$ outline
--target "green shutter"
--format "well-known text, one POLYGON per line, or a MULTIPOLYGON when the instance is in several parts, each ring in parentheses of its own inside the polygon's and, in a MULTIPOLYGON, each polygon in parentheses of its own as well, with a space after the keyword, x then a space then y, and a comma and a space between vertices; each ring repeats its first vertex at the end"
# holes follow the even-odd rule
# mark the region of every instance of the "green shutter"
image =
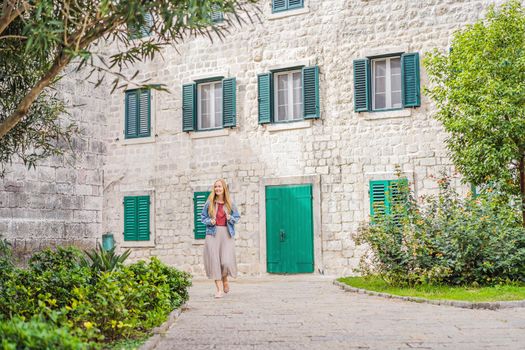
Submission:
POLYGON ((144 24, 140 26, 136 25, 132 25, 128 26, 128 28, 129 36, 131 40, 138 39, 149 36, 151 35, 153 26, 154 25, 153 21, 153 17, 151 13, 145 13, 144 16, 144 24))
POLYGON ((399 223, 399 217, 400 215, 399 210, 403 210, 402 206, 395 209, 399 212, 394 211, 394 206, 402 205, 408 201, 406 189, 408 185, 408 179, 399 179, 397 180, 390 180, 390 198, 391 202, 390 207, 390 213, 394 213, 394 219, 396 223, 399 223))
POLYGON ((150 196, 129 196, 124 198, 124 241, 146 241, 150 240, 150 196))
POLYGON ((304 67, 302 71, 303 93, 304 119, 312 119, 320 117, 319 94, 319 70, 317 66, 311 67, 304 67))
POLYGON ((125 105, 125 138, 133 138, 150 136, 151 107, 150 94, 150 89, 126 91, 125 105))
POLYGON ((402 204, 403 203, 407 200, 405 191, 403 191, 403 187, 407 188, 408 184, 408 180, 403 178, 404 179, 393 180, 389 181, 391 202, 392 205, 402 204))
POLYGON ((259 124, 269 123, 271 122, 272 110, 271 98, 272 92, 272 73, 267 73, 258 75, 258 116, 259 124))
POLYGON ((137 239, 135 240, 142 241, 146 241, 150 240, 150 196, 136 196, 137 204, 137 239))
POLYGON ((420 106, 421 102, 420 91, 420 78, 419 55, 418 53, 408 53, 402 55, 401 59, 402 63, 402 77, 403 99, 403 103, 404 107, 416 107, 420 106))
POLYGON ((193 200, 194 202, 194 239, 204 239, 206 236, 206 227, 201 221, 201 215, 202 211, 210 192, 195 192, 193 200))
POLYGON ((224 15, 219 5, 215 4, 214 4, 210 7, 212 8, 211 15, 212 16, 210 16, 213 23, 218 23, 223 21, 224 19, 224 15))
POLYGON ((150 36, 152 32, 153 22, 153 17, 151 13, 145 13, 144 15, 144 19, 145 23, 140 29, 140 33, 141 37, 146 37, 150 36))
POLYGON ((124 241, 132 241, 137 239, 138 235, 138 230, 136 216, 137 208, 137 204, 136 197, 124 197, 124 241))
POLYGON ((137 136, 138 132, 137 133, 138 127, 137 123, 138 105, 138 101, 137 94, 135 90, 131 91, 127 91, 125 95, 125 138, 132 138, 137 136))
POLYGON ((272 11, 275 12, 282 11, 287 9, 287 0, 272 0, 272 11))
POLYGON ((151 97, 150 90, 149 89, 145 90, 138 90, 139 102, 137 121, 138 125, 138 137, 145 137, 150 136, 151 97))
POLYGON ((389 181, 385 180, 381 180, 377 181, 370 181, 370 215, 373 216, 379 214, 384 214, 389 212, 389 206, 390 204, 388 199, 387 192, 389 184, 389 181))
POLYGON ((288 9, 302 8, 304 6, 303 4, 303 0, 288 0, 288 9))
POLYGON ((370 74, 369 59, 360 59, 358 60, 354 60, 353 64, 354 68, 354 110, 358 112, 370 111, 370 74))
POLYGON ((399 179, 397 180, 386 180, 370 181, 370 215, 373 216, 377 214, 391 214, 393 210, 393 206, 401 204, 407 201, 406 194, 401 188, 408 186, 408 179, 399 179))
POLYGON ((183 105, 182 111, 183 115, 182 117, 183 123, 183 131, 191 131, 195 130, 196 120, 196 84, 194 83, 183 85, 182 93, 183 105))
POLYGON ((223 93, 223 127, 236 127, 236 79, 234 78, 223 79, 223 85, 222 89, 223 93))

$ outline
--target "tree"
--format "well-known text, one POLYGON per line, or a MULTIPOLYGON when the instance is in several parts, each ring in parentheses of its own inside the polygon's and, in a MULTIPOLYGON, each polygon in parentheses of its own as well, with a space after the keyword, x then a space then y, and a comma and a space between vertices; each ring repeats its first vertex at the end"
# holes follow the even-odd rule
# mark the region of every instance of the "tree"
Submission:
POLYGON ((438 106, 437 119, 441 121, 449 135, 446 141, 453 163, 463 175, 466 181, 476 185, 490 184, 497 185, 504 193, 521 195, 523 222, 525 227, 525 9, 518 0, 511 0, 498 8, 491 6, 485 18, 455 33, 450 51, 446 54, 435 51, 426 57, 424 62, 432 86, 426 90, 438 106))
MULTIPOLYGON (((206 35, 212 39, 212 33, 222 40, 230 24, 243 24, 257 8, 248 6, 257 0, 27 0, 0 0, 0 176, 5 170, 5 166, 17 154, 28 166, 34 166, 38 160, 53 154, 61 154, 65 142, 69 142, 77 129, 74 122, 65 122, 61 117, 66 110, 63 103, 52 89, 68 65, 75 64, 78 70, 90 66, 90 74, 95 72, 100 75, 97 82, 97 87, 108 72, 114 75, 113 90, 124 87, 130 78, 123 76, 122 71, 140 60, 151 59, 165 46, 179 43, 191 36, 206 35), (107 45, 118 51, 107 58, 94 52, 94 45, 107 45), (146 27, 151 35, 140 40, 132 40, 136 33, 146 27), (229 14, 218 26, 214 21, 218 13, 229 14)), ((147 82, 142 82, 141 86, 148 86, 147 82)))

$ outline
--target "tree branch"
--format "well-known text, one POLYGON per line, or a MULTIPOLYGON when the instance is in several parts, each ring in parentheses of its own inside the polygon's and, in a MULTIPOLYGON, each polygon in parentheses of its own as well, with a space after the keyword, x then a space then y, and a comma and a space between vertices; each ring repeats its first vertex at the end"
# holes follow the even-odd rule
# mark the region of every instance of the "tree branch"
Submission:
POLYGON ((70 56, 62 52, 60 56, 56 58, 51 68, 19 103, 15 111, 0 124, 0 139, 4 137, 11 129, 15 127, 17 123, 24 118, 32 104, 38 97, 41 92, 46 88, 71 60, 70 56))
POLYGON ((0 18, 0 34, 3 33, 12 21, 21 15, 31 7, 28 2, 23 0, 19 1, 15 0, 4 0, 2 7, 2 14, 0 18))

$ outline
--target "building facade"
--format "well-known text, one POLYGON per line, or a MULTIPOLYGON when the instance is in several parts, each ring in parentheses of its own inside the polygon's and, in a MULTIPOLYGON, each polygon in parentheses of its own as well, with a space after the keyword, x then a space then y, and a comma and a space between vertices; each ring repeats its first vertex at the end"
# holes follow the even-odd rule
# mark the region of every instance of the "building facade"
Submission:
MULTIPOLYGON (((260 0, 260 20, 231 28, 224 39, 189 38, 175 48, 166 48, 162 57, 134 66, 141 71, 137 79, 165 85, 170 92, 131 89, 110 95, 103 88, 79 115, 87 121, 93 116, 99 121, 88 140, 87 152, 96 149, 86 169, 57 165, 47 179, 41 178, 47 171, 45 166, 35 172, 42 186, 49 180, 50 196, 59 196, 59 182, 69 175, 73 196, 83 195, 82 204, 71 210, 63 209, 65 223, 92 214, 89 233, 84 233, 92 242, 104 232, 113 232, 119 248, 133 248, 133 259, 157 255, 164 261, 196 275, 204 275, 202 260, 203 237, 199 211, 215 178, 226 178, 242 217, 237 229, 236 248, 240 274, 301 273, 349 274, 354 272, 363 251, 352 238, 360 224, 367 221, 376 201, 386 211, 390 200, 389 190, 397 181, 396 166, 418 196, 437 190, 435 175, 453 169, 444 145, 445 134, 440 124, 432 117, 435 108, 423 92, 428 81, 421 61, 432 50, 448 50, 453 32, 482 17, 490 4, 498 2, 487 0, 323 0, 260 0)), ((31 208, 32 203, 14 200, 8 210, 12 224, 4 225, 8 238, 19 235, 14 222, 27 222, 23 207, 31 208)), ((2 194, 10 204, 12 183, 17 177, 7 176, 2 194)), ((64 237, 78 238, 73 228, 62 228, 64 237)))

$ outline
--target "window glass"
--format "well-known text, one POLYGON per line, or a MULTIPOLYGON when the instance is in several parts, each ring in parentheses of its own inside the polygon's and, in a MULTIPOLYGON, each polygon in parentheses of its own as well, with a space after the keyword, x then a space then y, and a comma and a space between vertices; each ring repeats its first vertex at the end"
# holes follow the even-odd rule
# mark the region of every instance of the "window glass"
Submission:
POLYGON ((390 58, 377 59, 372 61, 373 65, 372 72, 373 110, 400 108, 402 107, 401 88, 401 66, 400 57, 388 57, 390 58))
POLYGON ((275 73, 275 84, 277 88, 275 90, 275 121, 286 121, 302 119, 303 112, 302 91, 302 76, 301 71, 294 71, 290 72, 275 73))
POLYGON ((214 82, 210 83, 198 84, 198 130, 212 129, 222 127, 222 82, 214 82))
POLYGON ((301 119, 303 113, 302 90, 302 76, 301 72, 296 72, 294 73, 293 74, 293 101, 294 105, 293 112, 293 119, 301 119))
POLYGON ((391 77, 391 96, 392 108, 402 108, 401 91, 401 61, 399 57, 390 59, 391 77))

